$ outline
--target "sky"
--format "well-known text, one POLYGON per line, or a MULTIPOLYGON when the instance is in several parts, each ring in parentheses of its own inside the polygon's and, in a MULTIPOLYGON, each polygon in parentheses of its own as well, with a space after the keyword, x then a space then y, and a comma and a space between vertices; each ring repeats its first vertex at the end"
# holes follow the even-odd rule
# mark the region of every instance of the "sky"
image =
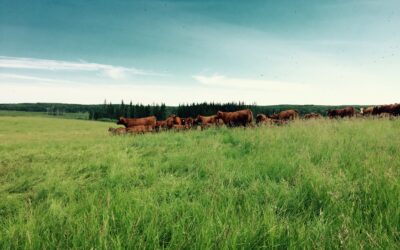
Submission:
POLYGON ((92 104, 107 102, 162 103, 173 105, 196 102, 218 102, 243 101, 249 104, 267 105, 278 104, 382 104, 400 102, 400 0, 341 0, 323 1, 319 0, 209 1, 179 0, 175 1, 81 0, 0 0, 0 103, 54 102, 92 104))

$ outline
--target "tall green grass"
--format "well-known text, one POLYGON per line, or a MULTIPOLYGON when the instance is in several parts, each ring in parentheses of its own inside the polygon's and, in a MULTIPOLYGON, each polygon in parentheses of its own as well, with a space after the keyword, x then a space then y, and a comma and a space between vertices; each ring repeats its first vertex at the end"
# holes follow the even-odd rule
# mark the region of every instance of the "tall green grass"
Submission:
POLYGON ((400 244, 400 120, 358 120, 297 122, 287 126, 244 129, 211 129, 203 131, 173 132, 135 136, 109 136, 106 131, 110 123, 34 117, 0 117, 0 249, 50 249, 54 248, 105 249, 137 248, 202 249, 312 248, 381 249, 396 249, 400 244))

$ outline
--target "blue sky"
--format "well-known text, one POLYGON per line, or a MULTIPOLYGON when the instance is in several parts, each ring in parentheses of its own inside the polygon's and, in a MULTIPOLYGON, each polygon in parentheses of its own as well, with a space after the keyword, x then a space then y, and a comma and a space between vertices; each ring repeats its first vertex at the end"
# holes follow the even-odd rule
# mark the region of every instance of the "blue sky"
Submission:
POLYGON ((11 102, 42 102, 101 103, 106 99, 113 102, 128 101, 148 103, 163 102, 172 105, 191 102, 212 101, 222 102, 233 101, 262 104, 379 104, 399 102, 400 84, 400 2, 395 0, 335 1, 294 0, 268 1, 88 1, 79 0, 73 1, 40 0, 34 1, 0 0, 0 103, 11 102))

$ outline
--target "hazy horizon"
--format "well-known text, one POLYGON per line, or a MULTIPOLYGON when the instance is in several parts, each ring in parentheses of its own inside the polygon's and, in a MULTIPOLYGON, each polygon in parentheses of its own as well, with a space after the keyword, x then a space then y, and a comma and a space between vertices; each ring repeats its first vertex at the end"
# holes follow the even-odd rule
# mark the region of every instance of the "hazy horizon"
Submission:
POLYGON ((32 104, 30 105, 39 104, 54 104, 77 105, 102 105, 105 103, 107 104, 120 105, 122 101, 123 101, 125 105, 129 105, 131 101, 133 105, 141 105, 139 104, 148 105, 160 105, 164 104, 170 107, 176 107, 180 105, 187 105, 196 104, 209 103, 207 104, 213 103, 217 104, 238 103, 244 103, 244 105, 267 106, 334 106, 332 107, 339 106, 374 106, 379 104, 368 103, 360 104, 345 103, 341 104, 315 104, 311 103, 301 104, 281 103, 275 104, 264 104, 266 105, 255 103, 249 103, 240 101, 226 102, 201 102, 183 103, 179 103, 175 105, 169 105, 162 102, 145 103, 135 102, 132 100, 127 101, 122 100, 115 102, 109 101, 105 99, 103 102, 95 103, 86 103, 52 102, 18 102, 0 103, 0 105, 13 105, 32 104))
POLYGON ((27 2, 0 0, 0 103, 32 103, 41 102, 87 104, 100 104, 107 100, 118 105, 121 101, 146 104, 161 103, 171 106, 196 102, 235 102, 242 101, 248 104, 267 105, 277 105, 287 103, 297 105, 385 104, 399 102, 400 76, 398 69, 400 62, 400 2, 393 0, 384 1, 370 0, 366 1, 344 0, 325 2, 313 0, 307 1, 256 1, 249 3, 238 1, 101 1, 92 2, 80 1, 32 1, 27 2))

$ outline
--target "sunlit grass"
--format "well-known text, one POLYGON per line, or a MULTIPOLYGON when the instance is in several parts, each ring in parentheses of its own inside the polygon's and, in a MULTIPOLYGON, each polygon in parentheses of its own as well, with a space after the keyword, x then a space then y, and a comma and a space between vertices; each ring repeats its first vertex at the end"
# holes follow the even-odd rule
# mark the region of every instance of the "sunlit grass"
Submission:
POLYGON ((26 248, 30 249, 69 248, 148 248, 195 249, 214 248, 347 248, 396 249, 400 242, 400 210, 399 206, 400 188, 400 121, 378 120, 311 121, 294 123, 287 126, 244 129, 211 129, 203 131, 169 132, 136 136, 108 136, 107 128, 114 125, 108 123, 36 117, 0 117, 0 249, 26 248))

